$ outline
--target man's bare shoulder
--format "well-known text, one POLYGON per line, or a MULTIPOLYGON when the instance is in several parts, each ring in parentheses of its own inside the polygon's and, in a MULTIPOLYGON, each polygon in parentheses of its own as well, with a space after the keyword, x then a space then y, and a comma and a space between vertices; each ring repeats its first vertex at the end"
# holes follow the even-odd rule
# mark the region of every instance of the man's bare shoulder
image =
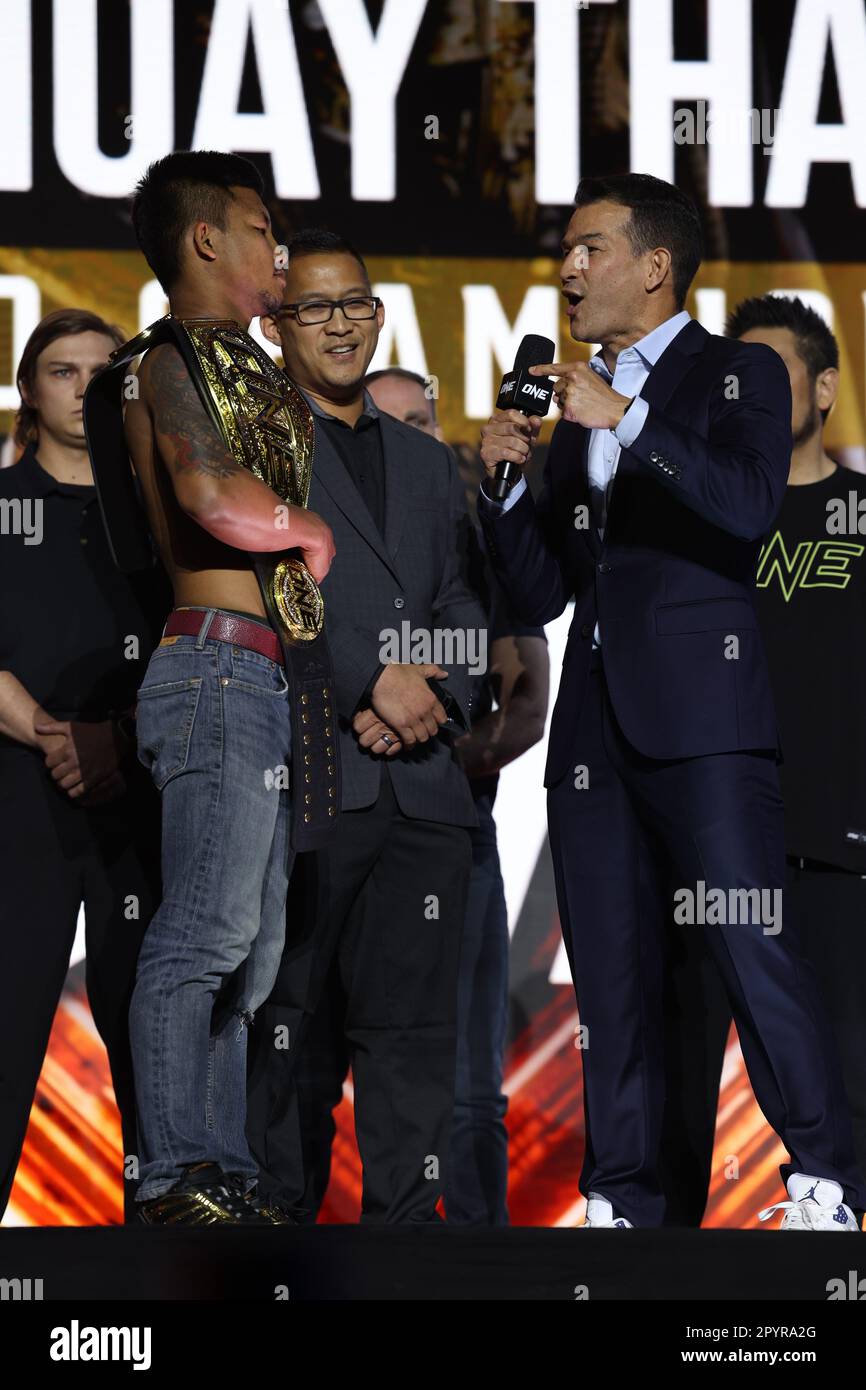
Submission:
POLYGON ((166 389, 176 391, 186 386, 193 387, 188 370, 179 350, 173 343, 163 343, 152 348, 141 358, 136 375, 146 402, 151 406, 155 393, 160 396, 166 389))
POLYGON ((228 451, 201 398, 182 355, 175 345, 169 343, 156 346, 147 353, 139 369, 140 397, 148 413, 157 437, 160 454, 172 474, 196 474, 212 479, 224 479, 239 471, 239 466, 228 451))

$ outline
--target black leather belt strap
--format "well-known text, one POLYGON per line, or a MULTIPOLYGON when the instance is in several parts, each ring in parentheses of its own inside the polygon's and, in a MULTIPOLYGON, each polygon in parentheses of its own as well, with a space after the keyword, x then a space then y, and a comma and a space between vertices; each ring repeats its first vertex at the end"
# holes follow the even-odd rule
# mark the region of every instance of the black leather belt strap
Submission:
MULTIPOLYGON (((269 619, 281 645, 290 693, 292 741, 291 843, 297 853, 317 849, 333 841, 340 804, 340 776, 332 668, 324 633, 312 641, 295 644, 288 640, 275 609, 271 583, 273 568, 286 552, 273 556, 250 554, 269 619)), ((107 366, 92 378, 84 399, 83 419, 100 509, 114 561, 125 574, 154 565, 154 547, 129 461, 122 420, 122 387, 131 362, 151 348, 169 342, 179 349, 206 410, 222 435, 222 427, 191 344, 180 323, 169 316, 150 326, 112 355, 107 366)))
POLYGON ((324 632, 311 642, 293 644, 287 640, 275 608, 271 580, 275 562, 267 556, 253 555, 252 559, 267 612, 283 649, 286 674, 289 685, 292 714, 292 804, 291 843, 297 853, 321 848, 332 840, 340 804, 340 765, 336 735, 333 673, 324 632))

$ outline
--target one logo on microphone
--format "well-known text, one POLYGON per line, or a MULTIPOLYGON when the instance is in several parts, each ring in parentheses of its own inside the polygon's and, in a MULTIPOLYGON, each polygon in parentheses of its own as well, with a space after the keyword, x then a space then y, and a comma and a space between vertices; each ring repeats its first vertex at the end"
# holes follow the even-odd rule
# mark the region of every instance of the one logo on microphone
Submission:
POLYGON ((535 385, 527 383, 521 388, 521 395, 528 395, 540 400, 546 400, 549 395, 549 388, 539 385, 535 385))

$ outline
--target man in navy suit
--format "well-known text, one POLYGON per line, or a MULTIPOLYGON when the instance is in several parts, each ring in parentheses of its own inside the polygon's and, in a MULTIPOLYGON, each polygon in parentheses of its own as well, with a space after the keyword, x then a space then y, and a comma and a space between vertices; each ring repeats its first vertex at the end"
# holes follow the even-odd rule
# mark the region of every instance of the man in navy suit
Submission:
MULTIPOLYGON (((561 283, 574 340, 602 344, 590 363, 546 364, 535 372, 553 375, 562 417, 554 432, 538 503, 521 478, 502 504, 482 493, 479 510, 494 566, 518 613, 527 623, 547 623, 576 601, 552 725, 545 780, 559 909, 582 1026, 587 1149, 579 1188, 588 1197, 587 1225, 619 1228, 662 1225, 665 1206, 657 1162, 664 1104, 663 1011, 665 924, 672 911, 700 937, 724 980, 756 1099, 791 1155, 780 1171, 789 1188, 782 1228, 858 1230, 853 1211, 866 1195, 855 1161, 850 1121, 830 1028, 782 907, 786 852, 777 771, 778 737, 765 657, 753 604, 753 580, 761 542, 784 498, 791 445, 791 402, 787 368, 771 348, 711 336, 682 308, 702 254, 697 210, 680 190, 646 174, 582 180, 562 246, 561 283)), ((501 459, 525 464, 542 422, 497 411, 482 432, 482 456, 490 479, 501 459)))

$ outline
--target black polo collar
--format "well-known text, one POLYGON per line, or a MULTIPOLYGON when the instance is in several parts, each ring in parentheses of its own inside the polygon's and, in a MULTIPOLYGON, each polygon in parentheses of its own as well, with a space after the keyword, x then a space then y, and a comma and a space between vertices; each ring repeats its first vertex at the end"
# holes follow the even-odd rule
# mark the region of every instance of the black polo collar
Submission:
POLYGON ((43 498, 53 493, 88 500, 95 495, 95 484, 70 484, 59 481, 39 464, 34 443, 29 442, 15 468, 20 471, 17 475, 23 495, 43 498))

